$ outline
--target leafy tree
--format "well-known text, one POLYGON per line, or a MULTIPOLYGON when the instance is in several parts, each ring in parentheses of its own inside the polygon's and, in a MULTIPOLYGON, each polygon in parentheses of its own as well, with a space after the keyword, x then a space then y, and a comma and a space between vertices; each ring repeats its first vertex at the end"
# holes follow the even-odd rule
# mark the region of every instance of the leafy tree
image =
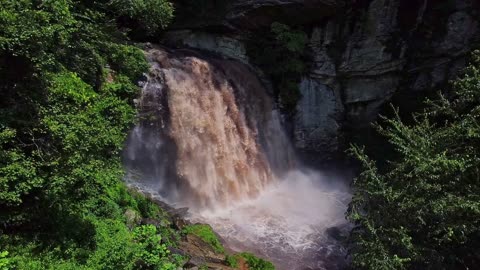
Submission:
POLYGON ((405 125, 398 116, 392 119, 385 119, 385 125, 377 125, 378 131, 387 138, 394 148, 399 157, 391 162, 386 170, 379 170, 374 161, 366 156, 362 148, 355 146, 351 148, 351 153, 361 161, 364 170, 354 182, 354 195, 348 211, 348 217, 356 226, 352 232, 352 248, 351 252, 354 266, 360 269, 473 269, 480 264, 480 89, 480 51, 474 54, 474 61, 466 70, 465 75, 453 83, 453 93, 448 96, 442 96, 436 101, 428 100, 426 110, 415 117, 415 124, 405 125))
POLYGON ((173 11, 174 11, 172 3, 166 0, 111 0, 108 6, 112 8, 120 15, 125 16, 134 21, 140 28, 145 30, 149 34, 155 34, 160 29, 166 28, 173 18, 173 11))
MULTIPOLYGON (((148 68, 143 52, 131 43, 118 24, 122 16, 112 9, 114 2, 105 0, 86 1, 60 0, 39 1, 35 0, 2 0, 0 4, 0 121, 0 248, 0 269, 134 269, 145 243, 135 238, 126 221, 125 212, 128 208, 143 217, 163 219, 165 214, 154 203, 129 192, 122 182, 123 171, 120 160, 120 153, 128 130, 134 122, 133 100, 139 89, 136 82, 148 68)), ((139 25, 152 30, 165 27, 171 19, 173 10, 167 1, 124 1, 115 4, 134 5, 139 19, 139 25)), ((177 266, 177 262, 174 257, 164 256, 163 265, 177 266)), ((162 236, 173 238, 169 229, 161 229, 162 236)))

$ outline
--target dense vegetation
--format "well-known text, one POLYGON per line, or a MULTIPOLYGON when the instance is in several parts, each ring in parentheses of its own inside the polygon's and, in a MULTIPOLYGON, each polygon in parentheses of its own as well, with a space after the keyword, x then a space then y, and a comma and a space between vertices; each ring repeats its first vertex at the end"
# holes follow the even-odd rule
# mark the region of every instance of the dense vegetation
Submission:
MULTIPOLYGON (((225 249, 208 225, 188 225, 183 232, 175 230, 169 215, 153 202, 127 188, 122 181, 123 171, 120 159, 120 153, 128 131, 136 120, 133 100, 140 90, 136 84, 148 67, 144 54, 128 39, 154 36, 172 20, 173 6, 165 0, 51 0, 47 1, 27 0, 5 0, 0 3, 0 117, 0 270, 18 269, 176 269, 185 264, 188 258, 170 252, 184 234, 195 234, 221 254, 225 249)), ((265 262, 252 255, 250 259, 252 263, 265 262)))
POLYGON ((275 269, 274 265, 270 262, 263 259, 255 256, 254 254, 246 252, 236 254, 232 255, 228 255, 226 258, 227 265, 228 265, 235 268, 239 267, 241 261, 245 263, 249 270, 273 270, 275 269))
MULTIPOLYGON (((148 199, 127 189, 121 180, 123 173, 119 155, 127 132, 136 119, 133 101, 139 90, 136 84, 148 67, 142 52, 129 38, 141 39, 157 34, 171 22, 174 8, 167 0, 1 0, 0 7, 0 269, 176 269, 186 261, 184 257, 170 253, 169 247, 176 246, 181 233, 171 229, 168 214, 148 199), (141 225, 141 220, 155 220, 157 225, 141 225)), ((453 93, 428 102, 424 112, 416 116, 414 124, 405 124, 400 118, 386 119, 376 128, 390 142, 397 158, 381 169, 357 146, 352 147, 351 153, 360 160, 364 170, 354 182, 355 193, 347 214, 355 226, 352 232, 351 250, 353 266, 357 269, 472 269, 480 265, 480 52, 464 76, 453 84, 453 93)), ((271 78, 283 111, 293 116, 300 95, 298 83, 307 68, 305 64, 307 36, 302 31, 280 23, 272 23, 271 28, 252 37, 247 51, 253 62, 271 78)), ((235 268, 243 261, 251 270, 274 269, 272 264, 249 253, 226 255, 226 263, 235 268)), ((225 249, 208 225, 192 225, 184 228, 183 233, 196 235, 212 246, 217 253, 225 253, 225 249)))
POLYGON ((138 220, 144 217, 166 220, 166 214, 154 204, 141 196, 128 191, 121 181, 123 173, 119 154, 127 132, 133 123, 135 114, 132 102, 138 91, 136 83, 148 66, 142 52, 128 42, 129 26, 148 35, 166 26, 174 13, 171 4, 163 0, 99 0, 95 1, 51 0, 47 1, 27 0, 2 0, 0 6, 0 128, 0 269, 175 269, 181 258, 170 254, 166 246, 175 244, 175 233, 167 227, 138 226, 138 220))
POLYGON ((379 169, 374 161, 364 154, 364 149, 352 146, 351 153, 361 161, 364 170, 354 182, 355 193, 347 217, 357 225, 352 232, 352 251, 353 266, 360 269, 476 269, 480 263, 480 52, 475 52, 473 64, 466 69, 466 74, 453 83, 453 91, 447 96, 442 96, 436 100, 427 102, 425 111, 415 116, 415 123, 408 125, 403 123, 399 117, 384 119, 384 123, 377 126, 378 131, 387 138, 394 148, 397 158, 389 163, 387 168, 379 169))
POLYGON ((302 31, 281 23, 273 22, 269 30, 259 31, 252 35, 247 47, 247 51, 252 63, 256 64, 271 80, 282 111, 288 115, 294 115, 296 111, 296 106, 301 96, 300 90, 298 86, 302 75, 307 71, 306 48, 308 39, 306 34, 302 31))

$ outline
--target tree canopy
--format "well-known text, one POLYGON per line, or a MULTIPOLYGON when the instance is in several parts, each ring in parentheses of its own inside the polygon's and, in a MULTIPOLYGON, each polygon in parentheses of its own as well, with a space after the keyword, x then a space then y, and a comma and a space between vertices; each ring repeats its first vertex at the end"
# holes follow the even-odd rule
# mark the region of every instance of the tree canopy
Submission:
POLYGON ((390 119, 384 118, 384 123, 377 126, 378 131, 388 139, 398 156, 386 169, 379 169, 359 146, 351 147, 351 153, 360 160, 363 166, 363 171, 353 184, 355 191, 347 216, 356 226, 352 232, 352 256, 354 266, 360 269, 473 269, 480 264, 480 52, 476 51, 473 57, 473 62, 465 71, 465 75, 453 82, 453 91, 446 96, 442 95, 436 100, 427 100, 425 111, 415 116, 415 123, 407 126, 398 116, 390 119))
POLYGON ((132 269, 141 266, 145 269, 175 269, 179 259, 168 252, 164 241, 174 233, 170 231, 159 232, 155 227, 140 227, 130 230, 126 214, 165 219, 165 213, 150 201, 127 190, 121 181, 123 173, 119 155, 127 133, 135 119, 133 100, 139 89, 136 82, 148 68, 143 52, 128 39, 129 29, 143 29, 146 34, 156 33, 168 25, 173 15, 173 5, 163 0, 86 1, 80 0, 5 0, 0 3, 0 115, 0 269, 132 269))

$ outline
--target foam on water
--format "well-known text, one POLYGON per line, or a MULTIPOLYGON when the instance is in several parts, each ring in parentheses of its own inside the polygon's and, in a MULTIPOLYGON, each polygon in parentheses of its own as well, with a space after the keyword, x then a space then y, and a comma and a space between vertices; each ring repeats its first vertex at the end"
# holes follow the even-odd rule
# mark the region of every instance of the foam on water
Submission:
POLYGON ((329 260, 335 260, 334 264, 338 266, 346 253, 334 240, 329 238, 325 232, 327 228, 345 225, 344 213, 350 196, 346 188, 337 183, 328 182, 320 173, 311 170, 302 172, 297 170, 289 172, 283 180, 271 185, 257 198, 239 202, 227 209, 207 210, 196 213, 192 213, 191 218, 194 222, 202 222, 210 224, 225 240, 228 246, 235 251, 250 250, 275 262, 279 269, 304 269, 307 265, 313 269, 335 269, 329 260))

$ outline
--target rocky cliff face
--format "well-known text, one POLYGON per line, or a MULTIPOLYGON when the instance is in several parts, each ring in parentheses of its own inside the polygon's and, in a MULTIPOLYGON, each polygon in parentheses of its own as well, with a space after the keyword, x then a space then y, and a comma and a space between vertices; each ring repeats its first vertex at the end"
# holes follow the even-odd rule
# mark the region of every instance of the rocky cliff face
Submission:
POLYGON ((309 33, 311 56, 311 71, 303 77, 300 86, 302 97, 298 105, 292 132, 298 149, 330 154, 341 149, 344 130, 358 129, 366 126, 376 118, 381 107, 391 99, 393 95, 403 96, 403 103, 416 102, 426 92, 443 86, 448 80, 453 79, 464 66, 468 54, 480 40, 479 27, 480 3, 473 0, 413 0, 409 1, 393 0, 356 0, 346 1, 324 0, 267 0, 261 1, 233 0, 221 1, 222 5, 211 3, 220 1, 202 1, 210 3, 202 14, 211 19, 206 21, 191 17, 190 21, 180 18, 174 27, 176 31, 167 36, 171 44, 194 47, 215 52, 245 62, 249 62, 244 43, 248 34, 277 21, 302 27, 309 33), (202 21, 204 24, 192 24, 192 21, 202 21))

